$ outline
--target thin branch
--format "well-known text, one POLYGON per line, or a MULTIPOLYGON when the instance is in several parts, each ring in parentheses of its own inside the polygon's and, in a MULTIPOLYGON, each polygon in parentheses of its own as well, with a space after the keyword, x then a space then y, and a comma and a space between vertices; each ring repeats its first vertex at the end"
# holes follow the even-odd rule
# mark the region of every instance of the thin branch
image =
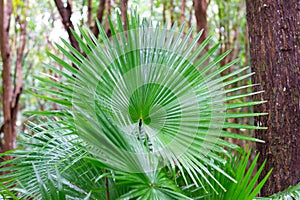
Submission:
MULTIPOLYGON (((106 200, 110 200, 109 185, 108 177, 106 176, 104 177, 106 192, 106 200)), ((103 173, 107 173, 107 170, 105 169, 104 168, 103 173)))
POLYGON ((62 19, 62 22, 67 32, 72 46, 79 52, 80 52, 80 48, 78 43, 71 31, 72 30, 74 30, 74 26, 71 20, 72 11, 71 2, 72 1, 67 1, 66 3, 66 7, 64 6, 65 4, 61 1, 63 0, 54 0, 54 1, 62 19))

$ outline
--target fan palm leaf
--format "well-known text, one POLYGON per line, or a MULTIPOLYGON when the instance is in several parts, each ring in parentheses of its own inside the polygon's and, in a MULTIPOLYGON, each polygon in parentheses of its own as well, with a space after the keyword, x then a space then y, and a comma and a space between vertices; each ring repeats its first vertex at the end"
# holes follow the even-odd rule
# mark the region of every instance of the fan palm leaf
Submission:
MULTIPOLYGON (((58 197, 61 195, 70 198, 84 198, 88 193, 90 197, 101 197, 105 198, 104 179, 97 178, 104 173, 101 169, 97 168, 85 159, 88 154, 81 140, 69 130, 71 129, 53 121, 49 121, 36 125, 32 125, 32 129, 36 135, 24 135, 28 138, 19 144, 27 148, 4 153, 15 157, 15 159, 1 163, 2 168, 0 170, 3 174, 1 176, 1 181, 3 184, 2 193, 8 188, 20 198, 38 198, 49 199, 47 194, 57 193, 58 197), (46 189, 51 186, 49 191, 46 189)), ((55 199, 60 199, 52 197, 55 199)))
MULTIPOLYGON (((199 177, 213 176, 206 166, 212 167, 234 181, 232 177, 228 176, 222 169, 210 162, 210 158, 218 157, 218 153, 224 151, 223 146, 226 142, 222 141, 219 136, 225 132, 221 129, 227 127, 224 121, 228 118, 260 116, 260 113, 226 113, 227 91, 221 90, 227 85, 248 77, 252 74, 226 81, 229 77, 234 77, 248 68, 244 68, 236 71, 224 77, 219 77, 219 74, 237 62, 236 60, 224 66, 218 64, 229 52, 223 54, 211 60, 206 66, 202 65, 218 50, 218 44, 214 46, 198 59, 205 45, 197 46, 197 40, 201 37, 201 32, 191 40, 190 38, 191 30, 184 36, 182 26, 177 33, 174 28, 168 31, 145 21, 139 22, 138 16, 132 16, 127 32, 123 32, 123 27, 119 16, 117 29, 111 24, 112 38, 108 39, 103 29, 99 26, 102 45, 88 30, 79 29, 85 41, 81 40, 79 35, 73 32, 86 54, 85 58, 66 43, 73 55, 68 54, 81 71, 76 74, 77 81, 74 88, 72 101, 74 110, 73 111, 80 136, 97 148, 102 153, 97 153, 98 157, 112 168, 122 171, 137 172, 145 167, 141 162, 148 162, 149 159, 159 164, 167 164, 173 167, 178 166, 181 170, 185 169, 196 185, 204 185, 199 177), (152 148, 151 152, 139 144, 141 133, 152 148)), ((229 98, 241 98, 238 94, 229 98)), ((233 88, 237 90, 242 88, 233 88)), ((207 183, 212 186, 206 179, 207 183)))
MULTIPOLYGON (((232 157, 226 149, 238 149, 238 146, 228 142, 223 138, 234 138, 262 142, 257 139, 223 131, 227 128, 261 129, 265 127, 228 123, 227 118, 235 118, 259 116, 266 113, 231 113, 226 110, 263 103, 262 101, 236 104, 228 103, 229 100, 239 99, 259 93, 238 94, 238 91, 255 85, 249 85, 224 89, 227 86, 250 77, 252 73, 240 76, 248 67, 240 69, 221 77, 220 73, 239 62, 235 60, 221 67, 219 62, 231 52, 216 56, 219 44, 213 45, 208 51, 203 52, 210 41, 211 36, 198 46, 202 31, 191 40, 192 28, 184 35, 184 26, 177 29, 176 23, 170 30, 142 19, 133 11, 128 22, 128 32, 124 30, 119 14, 116 27, 110 20, 111 38, 109 38, 99 23, 100 39, 96 38, 88 28, 79 28, 79 33, 72 32, 84 54, 79 53, 66 41, 62 40, 64 46, 57 45, 58 49, 68 58, 72 65, 52 54, 48 54, 65 69, 61 71, 53 67, 46 66, 61 76, 60 80, 48 75, 36 78, 46 84, 49 88, 36 88, 40 93, 34 95, 64 106, 63 110, 46 112, 30 112, 36 114, 55 116, 58 120, 50 122, 61 126, 48 128, 49 135, 44 133, 38 139, 46 142, 37 154, 36 158, 42 158, 42 165, 35 159, 25 162, 29 170, 27 178, 39 183, 33 187, 33 191, 43 190, 43 185, 55 182, 59 184, 64 183, 76 175, 76 170, 71 171, 70 176, 66 178, 68 173, 57 173, 65 170, 59 163, 66 163, 67 169, 71 169, 79 161, 83 165, 91 164, 95 171, 84 172, 91 181, 99 180, 95 177, 102 177, 102 169, 112 170, 113 174, 107 175, 113 180, 121 180, 121 185, 127 182, 131 190, 120 195, 121 198, 156 199, 161 195, 166 199, 189 199, 176 184, 172 184, 172 176, 165 171, 179 170, 183 182, 187 185, 191 184, 207 192, 208 188, 214 191, 226 189, 214 174, 218 173, 231 182, 236 182, 235 177, 223 169, 227 161, 223 156, 232 157), (59 143, 57 148, 52 143, 51 137, 62 128, 72 135, 78 143, 73 144, 73 139, 66 139, 70 136, 59 137, 56 133, 54 141, 59 143), (50 158, 41 154, 49 147, 50 158), (50 163, 52 171, 46 174, 50 163), (64 156, 56 161, 57 155, 64 156), (63 158, 70 154, 70 159, 63 158), (68 141, 59 142, 61 138, 68 141), (47 174, 58 174, 50 177, 47 174), (53 165, 48 160, 55 161, 53 165), (49 95, 44 96, 43 92, 49 95)), ((74 193, 78 192, 85 197, 94 195, 88 183, 86 188, 76 187, 70 188, 74 193)), ((22 159, 16 166, 24 167, 22 154, 15 154, 22 159)), ((4 170, 16 170, 15 165, 4 170)), ((96 187, 103 188, 101 180, 96 187)), ((16 183, 15 179, 10 182, 12 186, 16 183)), ((28 196, 36 194, 29 191, 28 196)), ((36 157, 34 152, 29 158, 36 157)), ((30 184, 24 187, 29 190, 30 184)), ((76 180, 71 179, 75 186, 76 180)))
MULTIPOLYGON (((223 122, 228 118, 260 116, 262 113, 226 113, 228 99, 239 98, 253 94, 226 96, 229 92, 242 89, 244 87, 223 90, 224 86, 234 83, 252 75, 250 74, 230 80, 226 80, 242 72, 248 68, 241 69, 229 74, 225 77, 219 77, 220 73, 237 63, 237 60, 220 67, 219 63, 229 52, 223 54, 209 61, 218 48, 218 44, 214 46, 199 58, 200 54, 208 43, 210 37, 201 45, 197 47, 197 41, 201 35, 201 31, 194 39, 190 39, 191 30, 184 36, 182 26, 177 33, 174 27, 169 31, 159 26, 154 26, 144 20, 140 22, 139 17, 133 14, 127 32, 123 32, 123 27, 119 16, 117 28, 111 25, 112 38, 107 38, 103 28, 99 26, 101 40, 99 41, 87 30, 79 29, 83 39, 78 34, 74 32, 80 46, 86 54, 85 58, 64 40, 67 50, 58 45, 59 49, 81 70, 75 72, 70 65, 52 55, 55 60, 74 73, 75 79, 69 75, 65 77, 70 84, 62 86, 58 83, 53 84, 63 91, 61 95, 67 102, 71 102, 73 107, 72 113, 79 136, 94 146, 97 150, 94 154, 111 168, 122 171, 137 172, 145 167, 141 162, 146 162, 150 159, 163 167, 166 162, 173 167, 178 166, 181 170, 186 169, 187 175, 191 177, 196 185, 204 185, 199 177, 213 176, 206 166, 211 166, 233 181, 235 181, 217 166, 211 164, 210 158, 217 158, 219 153, 223 151, 224 144, 233 147, 218 137, 228 135, 222 129, 233 125, 223 122), (145 138, 153 150, 149 154, 149 147, 141 144, 140 137, 145 138), (207 65, 203 64, 210 61, 207 65)), ((251 128, 248 126, 239 125, 239 128, 251 128)))

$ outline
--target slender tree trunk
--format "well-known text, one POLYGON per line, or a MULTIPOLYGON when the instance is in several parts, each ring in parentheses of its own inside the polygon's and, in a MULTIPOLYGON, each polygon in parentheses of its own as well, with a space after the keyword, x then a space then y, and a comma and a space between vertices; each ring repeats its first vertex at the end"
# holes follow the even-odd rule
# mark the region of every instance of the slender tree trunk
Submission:
MULTIPOLYGON (((103 16, 105 8, 105 2, 107 1, 103 0, 100 0, 99 3, 98 9, 97 12, 97 19, 101 24, 103 20, 103 16)), ((98 37, 99 31, 98 27, 95 21, 95 24, 92 30, 94 35, 97 37, 98 37)))
MULTIPOLYGON (((22 74, 22 63, 23 55, 26 43, 26 26, 27 28, 26 13, 23 17, 23 20, 21 20, 21 16, 16 16, 16 20, 15 23, 20 25, 20 30, 19 45, 17 48, 17 52, 15 72, 15 86, 13 83, 11 75, 12 71, 11 64, 12 66, 12 55, 9 39, 9 35, 10 23, 12 11, 12 0, 7 0, 5 5, 4 0, 0 0, 0 46, 2 62, 2 69, 3 105, 4 125, 3 123, 4 141, 4 147, 0 150, 7 151, 16 148, 17 127, 16 126, 17 116, 19 108, 19 104, 20 96, 22 92, 23 79, 22 74)), ((28 1, 26 1, 26 6, 28 6, 28 1)), ((11 159, 8 156, 7 159, 11 159)))
MULTIPOLYGON (((104 179, 106 191, 106 200, 110 200, 109 184, 109 181, 107 176, 105 176, 104 179)), ((104 168, 103 173, 107 173, 107 170, 105 169, 104 168)))
POLYGON ((16 133, 14 133, 14 123, 12 118, 11 107, 13 93, 11 73, 11 65, 12 57, 11 50, 9 42, 9 34, 10 22, 12 10, 12 1, 10 0, 6 1, 6 4, 4 4, 4 0, 0 0, 0 29, 1 47, 2 69, 2 76, 3 98, 3 108, 4 122, 3 126, 4 138, 4 151, 10 150, 16 148, 16 133))
POLYGON ((174 10, 174 4, 173 0, 170 0, 170 16, 171 24, 173 25, 175 23, 174 10))
MULTIPOLYGON (((203 29, 204 30, 203 34, 200 38, 198 42, 201 43, 206 39, 208 35, 207 18, 207 10, 208 4, 206 0, 193 0, 194 10, 195 10, 195 14, 197 25, 197 32, 198 32, 203 29)), ((208 46, 207 47, 208 49, 208 46)))
POLYGON ((166 8, 167 4, 166 6, 166 0, 162 0, 163 8, 163 14, 162 12, 163 21, 164 25, 166 22, 166 8))
POLYGON ((124 24, 124 29, 127 30, 127 12, 128 4, 128 0, 121 0, 121 17, 124 24))
POLYGON ((78 43, 71 31, 72 30, 74 30, 74 26, 71 20, 72 12, 72 7, 71 5, 72 1, 67 0, 65 4, 61 1, 63 0, 54 0, 54 1, 62 19, 62 22, 64 26, 66 31, 67 31, 70 41, 71 45, 78 51, 80 52, 80 48, 78 43))
POLYGON ((107 16, 105 22, 105 30, 107 34, 108 37, 112 36, 111 35, 110 27, 109 25, 108 16, 112 15, 111 14, 111 0, 107 0, 106 9, 107 16))
MULTIPOLYGON (((16 76, 15 84, 13 92, 11 107, 12 118, 13 126, 13 131, 15 138, 17 134, 16 126, 17 116, 19 108, 19 104, 20 96, 22 92, 23 88, 23 77, 22 70, 23 58, 26 42, 27 33, 26 30, 27 26, 27 22, 26 17, 27 19, 27 14, 26 12, 22 18, 21 20, 21 16, 17 16, 16 23, 18 23, 20 26, 19 47, 18 45, 17 50, 17 54, 15 72, 15 78, 16 76)), ((26 0, 26 4, 28 7, 28 0, 26 0)))
MULTIPOLYGON (((232 53, 220 61, 220 65, 223 66, 230 62, 231 60, 236 58, 238 55, 239 50, 238 45, 237 45, 239 41, 237 39, 238 31, 234 28, 237 27, 228 20, 224 20, 226 17, 226 19, 233 16, 228 15, 230 9, 232 9, 233 8, 229 7, 228 3, 224 1, 219 1, 218 5, 219 11, 218 9, 219 23, 219 42, 221 43, 220 48, 220 55, 231 49, 234 51, 232 53), (232 35, 234 36, 232 39, 232 35)), ((231 67, 227 70, 222 72, 220 75, 225 76, 233 72, 235 68, 231 67)), ((226 131, 234 133, 239 133, 239 129, 228 128, 226 131)), ((242 141, 239 140, 230 138, 229 141, 233 143, 238 144, 242 141)), ((238 119, 236 118, 226 120, 230 123, 238 123, 238 119)), ((233 87, 233 85, 228 85, 225 89, 229 89, 233 87)), ((228 110, 228 112, 237 112, 235 111, 237 110, 233 109, 232 110, 228 110)), ((232 96, 234 92, 226 94, 229 96, 232 96)), ((233 78, 230 78, 223 81, 228 81, 232 79, 233 78)), ((229 101, 228 103, 233 103, 233 101, 229 101)))
POLYGON ((257 149, 261 154, 259 162, 261 164, 265 158, 267 162, 264 172, 264 174, 273 167, 273 172, 260 194, 266 196, 284 189, 300 181, 300 95, 300 46, 300 28, 299 24, 300 20, 300 1, 290 0, 256 1, 247 0, 247 17, 249 29, 251 64, 254 73, 253 82, 262 84, 253 91, 265 90, 265 92, 256 96, 254 100, 267 100, 268 102, 262 105, 254 107, 256 112, 268 112, 269 115, 255 118, 256 124, 260 126, 267 126, 268 130, 264 131, 260 130, 256 131, 256 137, 265 140, 266 144, 257 144, 257 149))
POLYGON ((181 3, 181 24, 184 24, 185 20, 185 8, 186 0, 182 0, 181 3))
POLYGON ((88 27, 90 27, 91 29, 92 23, 91 25, 92 21, 92 0, 88 0, 88 6, 87 4, 88 8, 87 23, 88 27))
POLYGON ((192 20, 193 8, 189 8, 189 14, 188 23, 188 27, 191 27, 192 25, 192 20))

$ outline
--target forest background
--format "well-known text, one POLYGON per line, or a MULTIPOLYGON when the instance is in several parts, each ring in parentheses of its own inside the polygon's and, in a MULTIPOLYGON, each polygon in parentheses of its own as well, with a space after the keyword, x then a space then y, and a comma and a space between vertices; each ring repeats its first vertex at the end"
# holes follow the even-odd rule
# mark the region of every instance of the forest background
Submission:
MULTIPOLYGON (((230 141, 244 147, 248 144, 261 153, 259 164, 268 159, 263 175, 273 168, 273 172, 262 191, 262 195, 271 195, 299 182, 300 156, 299 140, 300 136, 300 90, 299 50, 300 33, 299 28, 300 14, 300 1, 281 1, 277 0, 272 2, 257 1, 229 0, 224 1, 218 0, 150 0, 146 1, 138 0, 81 0, 56 0, 52 1, 36 0, 30 1, 12 0, 1 0, 0 8, 1 68, 2 74, 0 107, 1 134, 0 147, 2 153, 17 147, 17 141, 24 136, 19 133, 31 133, 26 124, 30 121, 35 121, 35 115, 30 115, 28 111, 36 111, 59 110, 61 105, 40 98, 41 94, 33 94, 31 88, 43 87, 42 83, 34 77, 41 73, 49 74, 60 80, 60 75, 44 67, 44 63, 55 65, 56 69, 63 70, 62 66, 50 59, 46 52, 50 51, 61 58, 55 43, 64 46, 60 38, 68 40, 74 48, 80 51, 79 45, 71 32, 71 28, 78 32, 78 26, 87 25, 97 37, 99 33, 96 23, 96 19, 104 25, 106 33, 110 35, 108 15, 112 15, 112 21, 116 21, 115 13, 120 11, 124 23, 126 24, 126 12, 135 7, 142 17, 150 18, 155 22, 167 23, 170 28, 175 22, 179 25, 186 24, 185 32, 190 27, 195 27, 193 35, 204 28, 204 33, 198 43, 203 42, 208 35, 212 35, 214 41, 222 43, 217 51, 221 54, 229 50, 233 51, 220 63, 224 65, 236 58, 240 58, 240 64, 231 66, 222 76, 246 66, 252 66, 245 73, 255 72, 254 77, 236 83, 238 87, 253 82, 261 84, 257 87, 244 89, 246 93, 264 90, 264 93, 254 96, 254 100, 268 100, 265 104, 255 107, 251 106, 240 108, 240 112, 256 111, 269 113, 269 115, 252 118, 235 118, 228 122, 251 124, 269 127, 268 130, 259 130, 255 131, 231 128, 230 132, 254 136, 267 142, 256 145, 242 141, 230 141)), ((247 102, 251 100, 249 96, 245 96, 243 101, 247 102)))

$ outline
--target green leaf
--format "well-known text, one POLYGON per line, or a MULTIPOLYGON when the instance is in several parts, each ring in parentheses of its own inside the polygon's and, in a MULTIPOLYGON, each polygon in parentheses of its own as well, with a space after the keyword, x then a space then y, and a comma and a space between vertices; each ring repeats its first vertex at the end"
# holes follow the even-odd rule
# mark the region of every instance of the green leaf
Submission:
POLYGON ((300 199, 300 183, 296 184, 298 185, 292 186, 291 186, 285 190, 272 195, 269 197, 263 197, 255 198, 255 200, 276 200, 295 199, 295 200, 300 199))

